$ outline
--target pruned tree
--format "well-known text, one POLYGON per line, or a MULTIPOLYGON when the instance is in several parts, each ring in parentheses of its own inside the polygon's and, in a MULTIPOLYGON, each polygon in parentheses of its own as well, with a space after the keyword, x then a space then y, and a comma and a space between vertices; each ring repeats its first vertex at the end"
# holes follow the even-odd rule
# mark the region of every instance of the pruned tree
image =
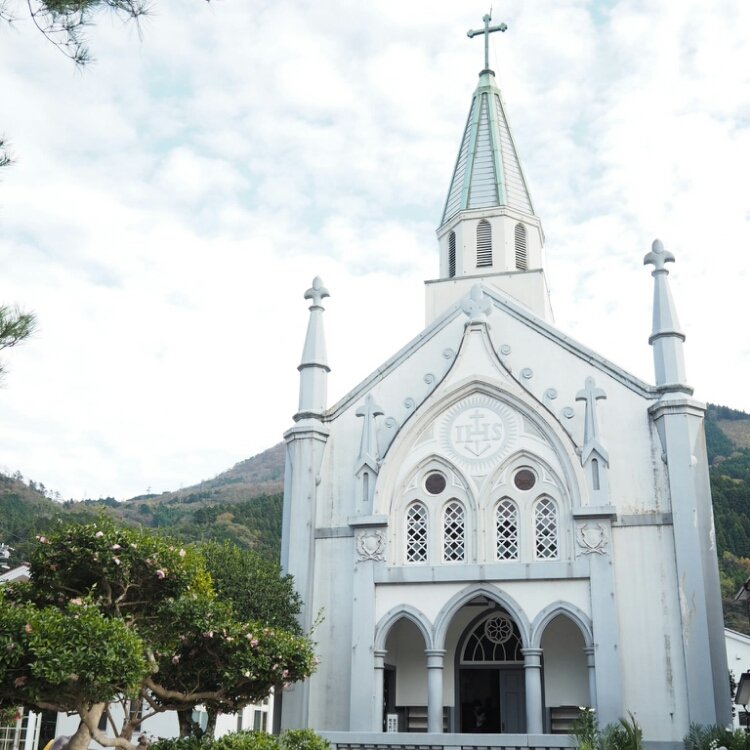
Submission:
MULTIPOLYGON (((31 580, 24 584, 8 584, 0 592, 0 675, 0 709, 20 705, 35 710, 47 709, 77 713, 81 721, 68 750, 85 750, 92 738, 103 746, 135 750, 132 738, 135 727, 150 716, 171 709, 185 716, 199 703, 216 710, 235 711, 266 696, 272 688, 300 680, 312 673, 315 662, 309 637, 269 625, 259 616, 252 620, 238 617, 229 599, 219 598, 199 548, 180 548, 179 544, 144 530, 120 529, 103 519, 95 524, 66 526, 48 537, 40 536, 31 558, 31 580), (124 719, 113 738, 99 729, 99 721, 112 700, 122 702, 124 719), (145 709, 132 715, 129 709, 135 700, 145 709)), ((195 728, 183 720, 180 732, 185 735, 195 728)))

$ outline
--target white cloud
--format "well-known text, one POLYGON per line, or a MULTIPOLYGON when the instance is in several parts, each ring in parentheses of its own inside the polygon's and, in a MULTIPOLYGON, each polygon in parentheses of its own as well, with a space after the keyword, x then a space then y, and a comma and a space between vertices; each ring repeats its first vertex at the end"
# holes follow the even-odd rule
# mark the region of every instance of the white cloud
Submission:
MULTIPOLYGON (((465 39, 486 9, 449 2, 277 2, 258 5, 177 0, 160 3, 142 32, 102 15, 90 36, 97 63, 79 74, 28 26, 0 31, 0 80, 5 104, 1 131, 10 136, 19 162, 0 181, 1 298, 38 311, 41 333, 9 356, 11 371, 0 397, 1 462, 73 497, 162 491, 203 479, 278 441, 296 407, 297 366, 308 316, 302 294, 317 273, 333 292, 326 311, 333 401, 419 331, 422 325, 422 280, 438 273, 434 234, 482 56, 482 41, 465 39)), ((750 5, 729 0, 672 2, 545 0, 531 4, 516 1, 503 9, 510 31, 493 40, 492 62, 503 88, 516 140, 547 239, 548 274, 559 327, 645 379, 651 378, 650 325, 651 279, 640 263, 657 234, 678 257, 670 278, 687 338, 688 373, 698 396, 749 409, 745 297, 750 222, 744 165, 750 163, 750 52, 745 39, 750 5)))

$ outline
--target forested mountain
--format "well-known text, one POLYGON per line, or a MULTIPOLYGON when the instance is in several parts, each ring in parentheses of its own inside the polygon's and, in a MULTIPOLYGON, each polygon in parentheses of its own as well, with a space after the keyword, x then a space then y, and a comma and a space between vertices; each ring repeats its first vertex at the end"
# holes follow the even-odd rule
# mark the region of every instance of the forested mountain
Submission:
MULTIPOLYGON (((125 524, 159 528, 185 541, 209 539, 230 540, 244 547, 251 547, 275 560, 279 558, 284 460, 284 445, 279 444, 210 479, 190 487, 157 495, 143 495, 121 503, 111 498, 60 503, 53 500, 44 486, 23 478, 0 476, 0 540, 15 548, 10 564, 23 561, 35 534, 42 533, 63 518, 75 517, 89 521, 101 512, 113 516, 125 524)), ((709 405, 705 422, 725 618, 728 627, 750 634, 746 604, 734 602, 734 596, 750 574, 750 414, 722 406, 709 405)))

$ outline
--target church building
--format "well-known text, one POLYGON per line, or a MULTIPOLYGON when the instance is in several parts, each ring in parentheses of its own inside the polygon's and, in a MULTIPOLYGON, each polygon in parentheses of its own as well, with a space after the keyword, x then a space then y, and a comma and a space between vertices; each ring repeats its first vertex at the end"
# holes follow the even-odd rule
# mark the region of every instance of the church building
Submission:
POLYGON ((643 257, 652 275, 654 384, 646 383, 557 330, 553 324, 544 267, 544 233, 532 201, 501 94, 486 58, 488 34, 496 29, 485 16, 484 36, 485 54, 437 232, 439 277, 426 282, 426 328, 333 406, 327 402, 323 302, 329 294, 319 277, 305 293, 310 313, 300 370, 299 409, 287 434, 282 561, 304 601, 303 624, 309 629, 323 613, 314 633, 321 662, 314 677, 283 691, 281 728, 312 727, 340 746, 567 747, 566 733, 582 707, 594 707, 602 726, 632 712, 652 747, 678 748, 691 723, 730 723, 730 696, 703 420, 704 405, 693 399, 685 376, 682 333, 669 289, 668 266, 676 257, 657 240, 643 257))

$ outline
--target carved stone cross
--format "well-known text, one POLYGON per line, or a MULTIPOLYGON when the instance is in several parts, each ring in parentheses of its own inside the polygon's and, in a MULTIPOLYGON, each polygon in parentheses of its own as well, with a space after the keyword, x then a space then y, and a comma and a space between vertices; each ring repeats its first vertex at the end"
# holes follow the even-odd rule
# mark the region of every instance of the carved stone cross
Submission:
POLYGON ((310 299, 314 301, 311 307, 320 307, 323 298, 329 297, 330 295, 327 289, 323 286, 323 282, 319 276, 316 276, 313 280, 312 287, 305 292, 304 299, 310 299))
POLYGON ((483 18, 485 28, 476 30, 468 30, 467 35, 470 39, 480 34, 484 34, 485 59, 484 66, 484 70, 489 70, 489 46, 488 44, 489 34, 497 31, 504 32, 506 31, 508 27, 504 22, 494 26, 490 26, 491 14, 486 14, 483 18))
POLYGON ((375 417, 384 415, 382 408, 375 401, 372 394, 368 394, 363 403, 359 406, 355 412, 356 416, 364 418, 361 439, 359 460, 360 467, 366 463, 371 465, 371 468, 377 472, 378 449, 375 434, 375 417))
POLYGON ((601 389, 596 387, 594 379, 590 376, 586 378, 584 390, 579 391, 576 395, 576 400, 582 400, 586 402, 585 413, 584 444, 586 447, 592 442, 598 440, 598 427, 596 415, 596 401, 600 399, 606 399, 606 393, 601 389))

